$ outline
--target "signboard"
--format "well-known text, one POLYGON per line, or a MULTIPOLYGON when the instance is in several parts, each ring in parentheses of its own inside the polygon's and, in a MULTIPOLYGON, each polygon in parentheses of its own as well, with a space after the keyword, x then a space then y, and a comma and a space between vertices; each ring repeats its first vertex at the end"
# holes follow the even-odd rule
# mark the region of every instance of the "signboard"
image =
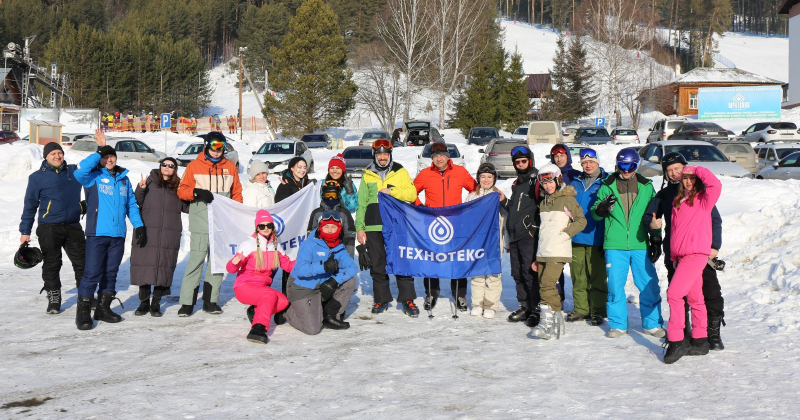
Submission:
POLYGON ((162 113, 160 116, 160 128, 163 129, 167 129, 171 128, 171 115, 168 113, 162 113))
POLYGON ((595 121, 595 126, 598 127, 605 127, 605 118, 596 118, 595 121))
POLYGON ((744 119, 773 120, 780 119, 782 88, 778 86, 735 86, 737 87, 703 88, 698 88, 698 119, 704 120, 744 119))

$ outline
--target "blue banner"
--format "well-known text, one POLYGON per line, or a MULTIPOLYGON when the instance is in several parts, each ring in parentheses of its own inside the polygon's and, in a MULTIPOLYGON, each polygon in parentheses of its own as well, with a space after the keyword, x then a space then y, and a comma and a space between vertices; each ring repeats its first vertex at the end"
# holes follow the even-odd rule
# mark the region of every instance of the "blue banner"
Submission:
POLYGON ((780 119, 782 91, 781 86, 734 86, 736 87, 704 88, 698 88, 698 119, 702 120, 739 119, 762 119, 767 120, 772 119, 776 120, 780 119))
POLYGON ((501 273, 500 233, 499 228, 499 194, 491 193, 479 199, 458 205, 438 208, 419 207, 395 199, 388 195, 379 193, 379 206, 383 224, 383 234, 386 251, 386 273, 419 277, 446 278, 450 279, 501 273))

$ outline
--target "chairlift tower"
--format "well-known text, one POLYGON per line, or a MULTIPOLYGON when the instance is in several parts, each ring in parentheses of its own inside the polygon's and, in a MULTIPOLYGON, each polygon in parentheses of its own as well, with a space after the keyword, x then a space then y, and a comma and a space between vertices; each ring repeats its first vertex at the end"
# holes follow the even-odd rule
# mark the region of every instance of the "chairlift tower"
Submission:
POLYGON ((41 90, 50 89, 50 98, 49 105, 54 108, 60 106, 66 97, 69 106, 74 106, 73 100, 65 91, 68 78, 67 74, 59 75, 57 63, 51 63, 50 73, 37 65, 30 56, 30 47, 36 35, 25 38, 24 48, 12 42, 3 49, 3 55, 7 67, 10 67, 15 77, 22 82, 22 92, 21 107, 36 107, 44 105, 44 100, 41 96, 41 90), (60 105, 58 101, 59 95, 61 100, 60 105))

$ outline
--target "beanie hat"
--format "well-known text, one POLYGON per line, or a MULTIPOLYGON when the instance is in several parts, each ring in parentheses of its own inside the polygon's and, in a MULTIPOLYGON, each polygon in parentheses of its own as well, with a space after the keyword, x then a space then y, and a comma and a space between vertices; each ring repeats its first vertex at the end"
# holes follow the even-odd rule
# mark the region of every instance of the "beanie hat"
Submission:
POLYGON ((289 161, 288 168, 289 169, 293 168, 295 165, 301 161, 307 164, 306 160, 303 157, 299 156, 298 156, 293 158, 289 161))
POLYGON ((110 155, 117 156, 114 147, 110 146, 111 145, 108 145, 98 148, 98 152, 101 156, 101 158, 110 155))
POLYGON ((251 164, 249 171, 250 181, 254 181, 256 175, 260 173, 265 172, 269 175, 269 169, 266 163, 256 159, 251 164))
POLYGON ((45 158, 53 151, 58 150, 63 152, 63 147, 62 149, 61 145, 56 142, 50 142, 44 145, 43 155, 45 158))
POLYGON ((256 229, 259 224, 274 223, 273 217, 271 215, 267 210, 261 209, 257 212, 254 223, 254 225, 256 229))
POLYGON ((433 143, 430 148, 431 158, 435 157, 436 155, 443 154, 447 156, 449 158, 450 156, 447 145, 443 143, 433 143))
POLYGON ((346 172, 346 162, 342 154, 340 153, 335 156, 329 161, 328 169, 335 166, 339 167, 344 172, 346 172))

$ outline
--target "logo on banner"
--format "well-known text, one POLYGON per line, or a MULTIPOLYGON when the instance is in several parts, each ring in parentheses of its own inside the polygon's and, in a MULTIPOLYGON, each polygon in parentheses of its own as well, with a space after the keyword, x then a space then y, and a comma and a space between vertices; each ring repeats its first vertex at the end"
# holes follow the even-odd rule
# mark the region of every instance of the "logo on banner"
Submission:
POLYGON ((277 236, 281 236, 284 230, 285 224, 283 220, 278 216, 273 214, 272 217, 273 217, 273 221, 275 225, 276 234, 277 236))
POLYGON ((428 235, 433 242, 439 245, 444 245, 448 243, 452 240, 454 232, 454 228, 448 219, 443 216, 438 216, 429 226, 428 231, 428 235))
POLYGON ((745 109, 750 108, 750 102, 748 102, 745 96, 738 92, 737 94, 733 96, 732 101, 728 105, 729 109, 745 109))

